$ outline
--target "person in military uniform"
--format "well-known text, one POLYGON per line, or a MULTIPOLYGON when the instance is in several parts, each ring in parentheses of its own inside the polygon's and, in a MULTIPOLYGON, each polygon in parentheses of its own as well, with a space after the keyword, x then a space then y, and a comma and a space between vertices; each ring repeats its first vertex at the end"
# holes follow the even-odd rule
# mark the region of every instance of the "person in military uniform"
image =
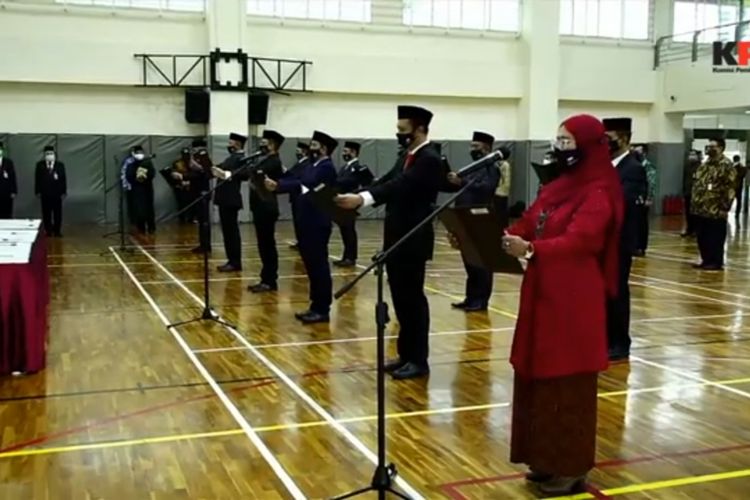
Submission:
POLYGON ((212 175, 211 168, 213 164, 207 150, 207 142, 202 139, 197 139, 192 142, 191 149, 191 156, 186 173, 182 175, 183 179, 189 181, 189 197, 191 203, 195 203, 194 210, 195 216, 199 224, 199 245, 192 249, 192 253, 197 253, 211 252, 210 223, 210 200, 199 199, 210 191, 212 175))
POLYGON ((609 142, 610 156, 620 178, 624 194, 625 212, 620 238, 619 267, 619 290, 616 298, 608 299, 607 310, 607 326, 610 361, 624 361, 629 358, 631 341, 629 333, 630 319, 630 297, 629 280, 634 252, 638 241, 638 231, 641 209, 646 199, 648 186, 646 172, 642 165, 630 151, 630 144, 632 136, 632 120, 628 118, 612 118, 603 120, 609 142))
MULTIPOLYGON (((388 249, 417 225, 432 212, 438 192, 447 177, 439 155, 428 139, 432 113, 424 108, 413 106, 398 106, 397 137, 400 144, 407 149, 406 155, 399 158, 393 168, 366 191, 356 194, 339 195, 336 200, 341 208, 353 210, 362 207, 383 204, 387 205, 384 225, 384 250, 388 249)), ((429 331, 430 319, 429 304, 424 292, 426 262, 432 259, 434 246, 434 229, 432 224, 426 224, 390 256, 386 268, 393 304, 400 328, 398 339, 398 359, 390 361, 385 367, 394 379, 399 380, 426 377, 429 373, 429 331)))
POLYGON ((298 216, 299 244, 300 253, 308 275, 310 290, 310 306, 307 311, 296 313, 295 317, 304 324, 326 323, 330 321, 330 309, 333 294, 328 252, 328 245, 332 229, 332 222, 330 216, 315 205, 311 197, 307 193, 321 185, 335 186, 337 173, 330 157, 339 143, 329 135, 315 130, 310 145, 310 162, 298 176, 291 175, 288 171, 278 182, 268 178, 264 182, 269 191, 283 193, 294 193, 295 212, 298 216))
POLYGON ((696 170, 692 188, 692 213, 696 216, 697 238, 701 261, 692 267, 709 271, 718 271, 723 269, 724 259, 724 251, 727 234, 727 223, 728 215, 736 194, 737 180, 737 171, 731 160, 724 155, 726 144, 723 138, 710 139, 707 149, 708 159, 696 170))
POLYGON ((144 234, 146 233, 151 234, 155 233, 156 227, 155 220, 154 197, 153 181, 156 173, 154 166, 150 159, 146 157, 142 146, 138 145, 133 148, 134 155, 133 156, 134 160, 128 166, 126 172, 126 179, 131 188, 130 193, 132 201, 132 206, 134 222, 139 233, 144 234))
MULTIPOLYGON (((458 191, 466 182, 473 181, 469 187, 455 200, 455 207, 484 207, 489 208, 493 206, 494 194, 500 178, 500 168, 496 165, 490 165, 463 178, 452 172, 448 174, 449 185, 446 191, 458 191)), ((487 310, 493 287, 493 272, 484 268, 471 265, 464 257, 464 265, 467 275, 465 291, 465 297, 462 301, 451 304, 453 308, 460 309, 469 312, 483 311, 487 310)), ((473 135, 469 153, 472 160, 476 161, 491 153, 495 138, 488 133, 476 131, 473 135)))
MULTIPOLYGON (((309 144, 302 142, 298 142, 295 153, 296 163, 287 171, 287 175, 291 177, 299 178, 307 165, 309 164, 309 144)), ((298 240, 299 242, 298 217, 296 213, 294 200, 298 194, 297 192, 289 192, 289 198, 292 214, 293 229, 295 238, 293 242, 289 245, 290 249, 295 250, 299 250, 298 240)))
POLYGON ((243 201, 241 191, 241 182, 249 178, 249 169, 245 167, 243 159, 247 137, 237 133, 230 133, 227 149, 230 155, 220 165, 212 167, 212 175, 218 179, 214 197, 214 204, 218 207, 227 261, 224 265, 218 266, 217 271, 222 272, 238 272, 242 270, 241 244, 241 237, 238 216, 243 207, 243 201))
POLYGON ((65 164, 57 160, 54 146, 45 146, 44 151, 44 160, 37 162, 35 174, 35 193, 39 198, 41 203, 43 226, 48 236, 61 237, 62 213, 62 203, 67 194, 67 186, 65 164))
POLYGON ((640 162, 645 170, 648 185, 646 197, 644 203, 640 207, 640 222, 638 232, 638 239, 634 255, 638 257, 644 257, 648 246, 649 232, 649 225, 650 207, 653 206, 656 194, 657 173, 656 166, 652 163, 648 157, 649 150, 647 144, 636 144, 633 148, 633 153, 640 162))
MULTIPOLYGON (((368 186, 373 182, 374 176, 368 167, 360 163, 359 156, 361 149, 361 144, 353 141, 346 141, 342 153, 342 158, 346 163, 338 172, 337 184, 341 192, 346 193, 355 192, 368 186)), ((333 262, 336 267, 355 267, 358 256, 358 237, 356 229, 356 219, 352 219, 350 223, 338 224, 343 242, 343 257, 339 260, 333 262)))
POLYGON ((253 218, 258 249, 262 264, 259 283, 247 287, 253 293, 263 293, 277 290, 278 270, 278 255, 275 237, 276 223, 279 217, 279 207, 276 193, 266 190, 264 181, 266 177, 278 182, 284 172, 279 155, 279 150, 285 139, 280 133, 272 130, 265 130, 260 141, 260 150, 264 155, 253 169, 254 173, 251 177, 249 203, 253 218))

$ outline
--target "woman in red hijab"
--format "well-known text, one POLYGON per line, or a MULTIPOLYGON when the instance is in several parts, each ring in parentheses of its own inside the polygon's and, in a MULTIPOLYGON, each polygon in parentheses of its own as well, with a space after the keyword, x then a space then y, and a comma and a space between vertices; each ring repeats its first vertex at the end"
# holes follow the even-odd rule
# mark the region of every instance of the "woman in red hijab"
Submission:
POLYGON ((519 222, 509 228, 503 242, 505 252, 529 260, 521 290, 520 309, 510 358, 515 372, 511 448, 511 462, 528 464, 530 471, 526 477, 546 495, 563 495, 583 489, 588 471, 594 466, 597 410, 597 377, 608 365, 605 307, 607 297, 617 292, 619 235, 623 217, 623 196, 617 174, 611 163, 603 124, 593 116, 579 115, 568 119, 559 128, 554 157, 560 175, 541 189, 539 196, 519 222))

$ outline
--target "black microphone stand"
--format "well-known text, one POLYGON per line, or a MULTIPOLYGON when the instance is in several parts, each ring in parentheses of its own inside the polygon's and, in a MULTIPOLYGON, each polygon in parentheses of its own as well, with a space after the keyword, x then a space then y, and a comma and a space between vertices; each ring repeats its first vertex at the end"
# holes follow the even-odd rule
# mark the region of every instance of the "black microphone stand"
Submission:
MULTIPOLYGON (((126 246, 125 225, 124 200, 124 188, 122 180, 118 172, 117 180, 110 186, 106 188, 104 194, 106 195, 116 188, 118 188, 118 230, 108 233, 102 235, 102 238, 109 238, 113 236, 119 236, 120 245, 118 250, 122 253, 132 253, 133 249, 126 246)), ((114 156, 115 165, 119 164, 117 156, 114 156)), ((106 251, 101 254, 103 255, 110 253, 106 251)))
POLYGON ((389 321, 388 306, 383 297, 385 264, 394 252, 398 249, 415 234, 431 222, 451 204, 477 180, 476 176, 469 179, 441 205, 437 206, 432 212, 389 248, 376 254, 372 259, 372 263, 358 275, 334 293, 334 298, 338 300, 350 291, 357 283, 374 269, 377 277, 377 296, 375 308, 377 355, 377 432, 378 462, 370 485, 335 498, 332 500, 342 500, 358 496, 372 491, 377 492, 379 500, 386 500, 386 492, 406 500, 412 500, 407 496, 395 490, 392 483, 398 472, 394 463, 386 464, 386 420, 385 397, 385 342, 386 326, 389 321))
MULTIPOLYGON (((211 239, 210 202, 213 192, 230 179, 221 179, 211 188, 202 192, 200 196, 182 209, 177 211, 170 216, 165 217, 162 222, 167 222, 176 218, 193 208, 198 203, 202 204, 203 215, 199 228, 199 242, 203 257, 203 277, 204 307, 200 316, 187 320, 167 325, 168 329, 208 320, 232 328, 236 327, 222 319, 213 309, 210 304, 209 267, 209 248, 211 239)), ((255 165, 256 160, 263 157, 254 157, 250 156, 242 161, 247 162, 232 174, 237 175, 255 165)))

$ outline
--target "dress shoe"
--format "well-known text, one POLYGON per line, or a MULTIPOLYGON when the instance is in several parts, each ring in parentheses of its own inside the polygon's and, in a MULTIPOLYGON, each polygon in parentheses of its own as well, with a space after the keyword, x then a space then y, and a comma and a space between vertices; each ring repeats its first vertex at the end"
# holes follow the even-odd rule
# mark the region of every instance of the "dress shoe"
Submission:
POLYGON ((553 497, 585 492, 586 475, 577 477, 555 476, 549 480, 542 483, 538 483, 537 486, 542 494, 553 497))
POLYGON ((392 373, 398 370, 404 366, 407 362, 401 360, 397 358, 398 359, 387 360, 384 366, 385 373, 392 373))
POLYGON ((430 372, 428 366, 409 362, 397 370, 391 373, 392 378, 396 380, 402 380, 420 378, 428 376, 430 372))
POLYGON ((467 305, 467 301, 466 300, 462 300, 464 301, 452 303, 451 306, 452 308, 459 309, 465 309, 467 305))
POLYGON ((702 269, 706 266, 702 263, 694 263, 693 265, 692 263, 692 268, 697 269, 702 269))
POLYGON ((312 310, 311 312, 309 309, 307 310, 295 313, 295 317, 296 319, 301 321, 303 317, 307 316, 307 315, 311 314, 312 310))
POLYGON ((528 473, 525 474, 525 479, 530 482, 535 483, 542 483, 551 480, 554 476, 551 474, 530 469, 528 473))
POLYGON ((311 311, 299 319, 304 324, 309 324, 326 323, 330 322, 329 314, 323 314, 311 311))
POLYGON ((714 265, 704 265, 702 268, 702 270, 707 271, 722 271, 723 269, 723 267, 722 266, 714 265))
POLYGON ((228 263, 217 267, 217 271, 222 272, 239 272, 243 269, 240 267, 238 267, 228 263))
POLYGON ((342 260, 334 261, 333 265, 337 267, 348 268, 355 267, 356 265, 356 261, 349 259, 340 259, 342 260))
POLYGON ((263 293, 275 291, 278 289, 277 285, 273 285, 262 282, 254 285, 250 285, 246 288, 251 292, 256 294, 259 293, 263 293))
POLYGON ((476 312, 487 311, 488 307, 487 305, 479 304, 467 304, 462 308, 466 312, 476 312))

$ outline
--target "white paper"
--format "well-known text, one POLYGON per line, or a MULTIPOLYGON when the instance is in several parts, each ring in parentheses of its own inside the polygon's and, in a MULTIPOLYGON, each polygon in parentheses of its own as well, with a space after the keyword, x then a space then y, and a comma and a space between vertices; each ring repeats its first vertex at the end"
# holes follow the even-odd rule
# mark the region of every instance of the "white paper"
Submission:
POLYGON ((0 244, 0 264, 25 264, 29 262, 32 247, 32 243, 17 243, 15 244, 0 244))
POLYGON ((38 231, 41 226, 41 220, 37 219, 0 219, 0 233, 4 231, 18 231, 22 230, 31 231, 38 231))

